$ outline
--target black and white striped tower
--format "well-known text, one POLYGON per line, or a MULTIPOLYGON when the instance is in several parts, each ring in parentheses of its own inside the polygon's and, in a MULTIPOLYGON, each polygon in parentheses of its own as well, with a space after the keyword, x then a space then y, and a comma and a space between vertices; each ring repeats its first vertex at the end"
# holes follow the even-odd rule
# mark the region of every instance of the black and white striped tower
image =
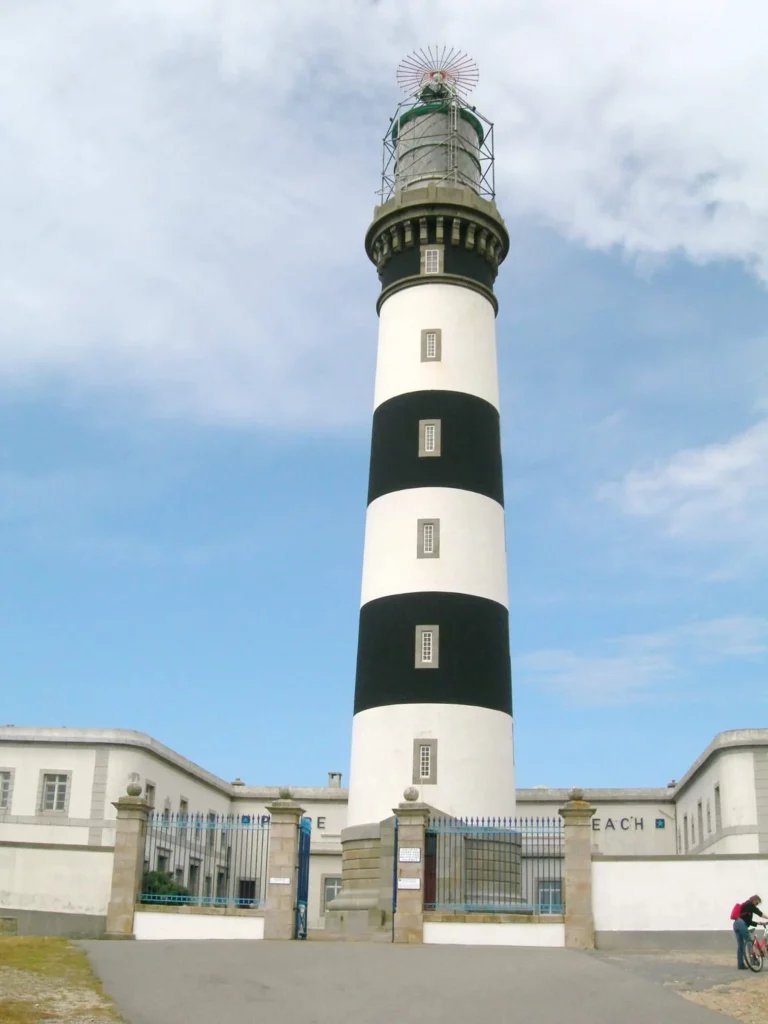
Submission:
POLYGON ((353 727, 348 826, 379 822, 390 816, 407 786, 417 785, 422 800, 447 814, 461 816, 514 815, 515 801, 508 601, 496 341, 494 280, 508 249, 508 234, 494 202, 492 126, 464 98, 477 76, 475 64, 461 55, 426 51, 401 64, 399 77, 412 93, 399 108, 386 135, 382 199, 366 236, 366 250, 380 277, 378 348, 353 727))

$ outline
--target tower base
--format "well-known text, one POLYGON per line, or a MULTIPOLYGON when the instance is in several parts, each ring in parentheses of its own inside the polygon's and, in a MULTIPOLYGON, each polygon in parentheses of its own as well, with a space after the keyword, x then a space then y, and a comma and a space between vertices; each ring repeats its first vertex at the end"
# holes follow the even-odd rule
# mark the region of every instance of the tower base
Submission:
POLYGON ((341 834, 342 854, 342 891, 326 908, 325 934, 328 939, 392 942, 393 932, 393 884, 395 861, 395 816, 381 822, 355 826, 343 830, 341 834))

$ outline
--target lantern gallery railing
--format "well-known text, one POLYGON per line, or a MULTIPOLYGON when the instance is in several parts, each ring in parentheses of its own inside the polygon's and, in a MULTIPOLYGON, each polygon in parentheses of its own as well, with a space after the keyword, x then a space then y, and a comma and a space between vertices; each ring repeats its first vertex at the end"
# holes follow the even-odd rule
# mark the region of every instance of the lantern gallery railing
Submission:
POLYGON ((564 836, 562 820, 558 817, 523 819, 470 819, 432 818, 426 830, 424 909, 460 912, 509 913, 533 915, 563 914, 564 908, 563 875, 564 836))
POLYGON ((147 825, 143 874, 140 902, 156 904, 183 904, 255 908, 265 903, 270 826, 268 816, 221 816, 214 814, 182 814, 156 813, 151 815, 147 825))

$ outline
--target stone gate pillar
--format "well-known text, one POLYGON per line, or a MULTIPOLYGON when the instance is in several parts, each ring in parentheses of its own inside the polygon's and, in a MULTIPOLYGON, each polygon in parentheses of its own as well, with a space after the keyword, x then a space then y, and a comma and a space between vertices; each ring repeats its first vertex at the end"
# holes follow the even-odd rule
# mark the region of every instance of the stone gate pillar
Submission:
POLYGON ((270 815, 270 826, 266 907, 265 912, 265 939, 287 940, 294 939, 298 873, 299 825, 305 810, 290 797, 290 791, 283 790, 278 800, 265 808, 270 815))
POLYGON ((426 832, 430 810, 428 806, 418 801, 418 790, 410 786, 404 793, 405 800, 395 810, 398 825, 395 855, 396 863, 395 868, 397 891, 397 903, 394 921, 394 941, 398 943, 419 944, 423 943, 423 920, 426 832))
POLYGON ((128 795, 120 798, 113 805, 117 811, 117 823, 113 866, 111 894, 107 912, 105 938, 129 939, 134 937, 134 911, 140 890, 143 870, 146 830, 150 806, 141 796, 141 786, 132 782, 127 789, 128 795))
POLYGON ((580 789, 573 789, 569 794, 569 800, 559 811, 564 821, 564 862, 563 881, 565 905, 565 948, 585 950, 595 948, 595 939, 592 886, 591 833, 591 820, 597 809, 584 799, 584 792, 580 789))

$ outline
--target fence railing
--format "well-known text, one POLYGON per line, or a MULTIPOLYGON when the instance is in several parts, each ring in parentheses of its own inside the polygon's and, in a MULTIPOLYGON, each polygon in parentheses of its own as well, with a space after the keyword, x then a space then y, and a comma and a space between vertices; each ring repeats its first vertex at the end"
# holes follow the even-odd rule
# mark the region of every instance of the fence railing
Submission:
POLYGON ((562 819, 557 818, 492 819, 472 819, 434 818, 429 821, 426 832, 424 910, 537 914, 562 914, 564 909, 563 874, 564 836, 562 819))
POLYGON ((142 886, 140 902, 152 904, 257 907, 265 903, 270 829, 268 816, 221 816, 214 814, 185 814, 153 813, 147 825, 142 886))

